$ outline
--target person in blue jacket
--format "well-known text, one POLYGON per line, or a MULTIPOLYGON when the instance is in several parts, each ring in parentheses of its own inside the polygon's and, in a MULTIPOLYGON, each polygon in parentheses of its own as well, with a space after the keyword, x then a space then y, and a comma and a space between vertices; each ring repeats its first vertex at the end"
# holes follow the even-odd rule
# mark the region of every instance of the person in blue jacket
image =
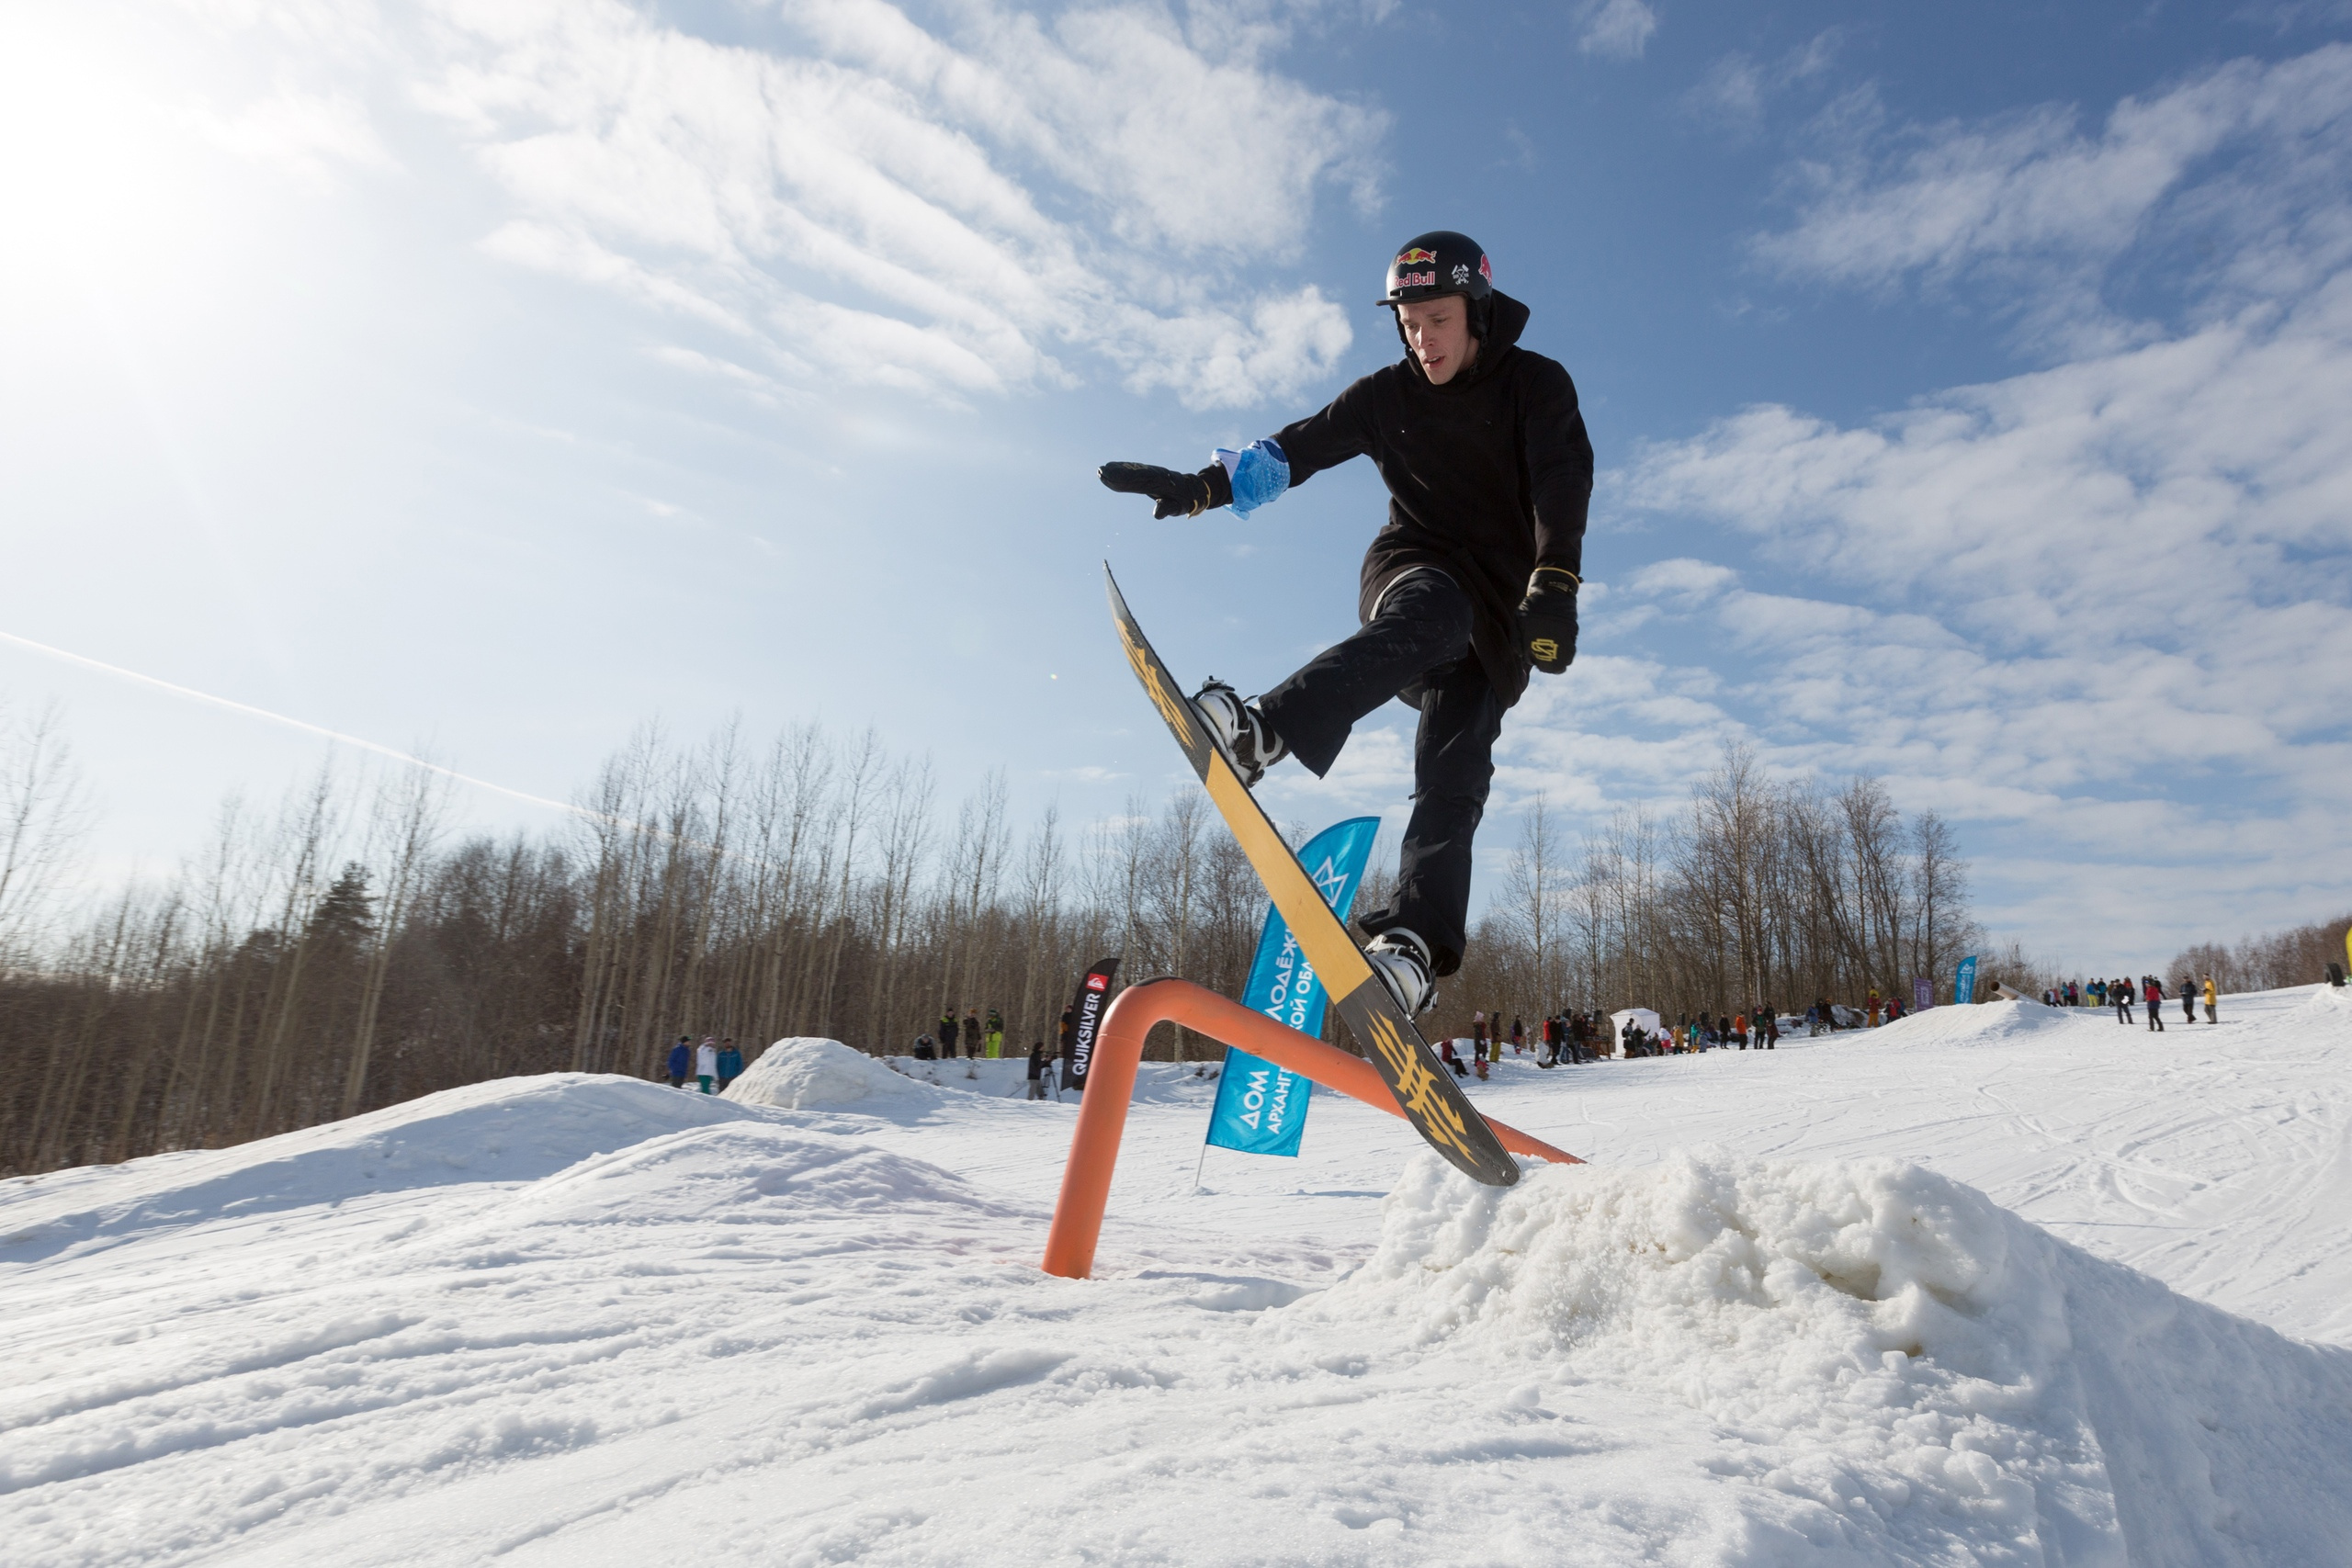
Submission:
POLYGON ((718 1090, 723 1093, 730 1083, 741 1075, 744 1066, 742 1056, 730 1037, 723 1041, 718 1057, 718 1090))
POLYGON ((670 1084, 674 1088, 682 1088, 691 1067, 690 1037, 682 1035, 668 1055, 667 1068, 670 1084))

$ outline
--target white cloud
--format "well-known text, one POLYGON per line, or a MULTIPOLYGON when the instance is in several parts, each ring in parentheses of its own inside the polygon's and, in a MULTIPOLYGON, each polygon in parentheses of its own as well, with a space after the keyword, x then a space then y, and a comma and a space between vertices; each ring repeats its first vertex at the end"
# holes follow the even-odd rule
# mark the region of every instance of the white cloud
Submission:
POLYGON ((315 186, 332 186, 344 167, 382 171, 397 170, 399 164, 385 146, 365 107, 347 93, 309 94, 284 89, 228 114, 199 107, 189 112, 188 121, 209 141, 239 155, 278 165, 315 186))
MULTIPOLYGON (((1987 122, 1885 130, 1875 114, 1852 117, 1834 154, 1802 164, 1792 176, 1802 205, 1794 226, 1755 241, 1757 256, 1781 275, 1886 291, 1912 282, 1939 292, 1978 278, 1995 286, 2032 330, 2077 351, 2149 338, 2154 329, 2124 320, 2099 300, 2105 272, 2135 246, 2189 234, 2230 258, 2208 282, 2250 299, 2312 286, 2352 256, 2352 233, 2337 198, 2352 181, 2352 46, 2332 45, 2273 65, 2241 59, 2145 97, 2122 99, 2096 132, 2085 132, 2077 108, 2052 105, 1987 122)), ((2196 278, 2198 267, 2183 262, 2173 272, 2196 278)))
POLYGON ((1729 53, 1715 61, 1699 85, 1684 96, 1687 103, 1740 129, 1752 130, 1761 122, 1770 99, 1794 85, 1821 77, 1834 62, 1844 38, 1841 28, 1830 28, 1774 61, 1760 62, 1743 52, 1729 53))
POLYGON ((1647 42, 1659 25, 1656 10, 1643 0, 1588 0, 1580 8, 1579 49, 1582 52, 1623 59, 1639 59, 1644 52, 1647 42))
POLYGON ((1632 505, 1705 518, 1750 536, 1794 587, 1778 595, 1741 588, 1727 569, 1691 559, 1659 562, 1633 576, 1623 592, 1660 607, 1644 640, 1668 647, 1694 615, 1725 635, 1739 673, 1722 694, 1714 730, 1757 739, 1779 766, 1886 773, 1905 801, 2005 829, 1993 844, 2030 867, 2036 846, 2143 893, 2143 928, 2248 929, 2314 917, 2310 866, 2352 859, 2352 272, 2293 306, 2253 310, 2190 334, 1933 398, 1888 419, 1846 427, 1774 406, 1747 410, 1688 441, 1650 448, 1616 484, 1632 505), (2167 903, 2158 869, 2185 863, 2227 873, 2230 902, 2167 903))
POLYGON ((209 135, 305 169, 390 161, 358 104, 387 90, 426 107, 492 174, 510 208, 483 238, 489 254, 623 295, 673 321, 679 347, 802 387, 873 384, 953 400, 1112 376, 1136 389, 1167 388, 1192 406, 1239 406, 1289 395, 1331 370, 1351 338, 1344 312, 1310 286, 1267 283, 1268 273, 1296 258, 1327 192, 1371 206, 1385 117, 1309 89, 1269 64, 1285 40, 1280 18, 1219 12, 1191 26, 1156 4, 1080 4, 1043 19, 988 0, 959 6, 931 29, 884 0, 787 0, 781 12, 790 48, 711 41, 626 0, 426 0, 391 8, 316 0, 200 0, 199 12, 271 49, 295 85, 245 107, 206 110, 209 135))

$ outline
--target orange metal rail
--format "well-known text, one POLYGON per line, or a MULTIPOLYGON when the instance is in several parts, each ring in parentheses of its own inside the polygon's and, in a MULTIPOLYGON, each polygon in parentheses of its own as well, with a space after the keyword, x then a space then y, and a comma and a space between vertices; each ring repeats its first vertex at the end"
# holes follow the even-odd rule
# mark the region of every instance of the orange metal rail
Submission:
MULTIPOLYGON (((1195 984, 1166 977, 1131 987, 1111 1006, 1098 1031, 1079 1118, 1048 1237, 1042 1268, 1049 1274, 1076 1279, 1090 1275, 1143 1046, 1153 1026, 1172 1021, 1271 1061, 1329 1089, 1402 1117, 1385 1084, 1371 1063, 1295 1031, 1195 984)), ((1557 1163, 1582 1163, 1577 1157, 1489 1118, 1489 1123, 1508 1150, 1557 1163)))

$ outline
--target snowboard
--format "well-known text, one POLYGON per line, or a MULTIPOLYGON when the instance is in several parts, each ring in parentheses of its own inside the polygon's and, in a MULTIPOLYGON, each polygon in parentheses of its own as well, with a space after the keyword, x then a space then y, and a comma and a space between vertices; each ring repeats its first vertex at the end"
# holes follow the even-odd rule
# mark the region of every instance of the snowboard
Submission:
POLYGON ((1302 865, 1247 788, 1143 634, 1105 563, 1106 586, 1115 626, 1133 670, 1296 938, 1351 1034, 1362 1043, 1408 1122, 1451 1164, 1480 1183, 1507 1188, 1519 1179, 1519 1167, 1389 992, 1302 865))

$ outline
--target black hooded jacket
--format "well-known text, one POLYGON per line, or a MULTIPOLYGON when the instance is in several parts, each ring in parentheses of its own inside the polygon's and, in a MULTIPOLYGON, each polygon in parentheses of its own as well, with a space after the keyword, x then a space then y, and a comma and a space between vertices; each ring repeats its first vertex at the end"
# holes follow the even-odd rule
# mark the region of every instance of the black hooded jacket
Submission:
POLYGON ((1492 298, 1491 326, 1470 367, 1443 386, 1430 386, 1412 354, 1348 386, 1327 408, 1276 433, 1295 485, 1359 455, 1370 456, 1391 493, 1389 519, 1367 549, 1362 570, 1359 615, 1366 621, 1388 584, 1409 569, 1437 566, 1471 594, 1478 608, 1472 648, 1506 707, 1523 694, 1531 669, 1517 631, 1516 610, 1536 566, 1556 566, 1578 574, 1595 462, 1573 382, 1561 364, 1516 344, 1531 316, 1527 306, 1498 291, 1492 298))

